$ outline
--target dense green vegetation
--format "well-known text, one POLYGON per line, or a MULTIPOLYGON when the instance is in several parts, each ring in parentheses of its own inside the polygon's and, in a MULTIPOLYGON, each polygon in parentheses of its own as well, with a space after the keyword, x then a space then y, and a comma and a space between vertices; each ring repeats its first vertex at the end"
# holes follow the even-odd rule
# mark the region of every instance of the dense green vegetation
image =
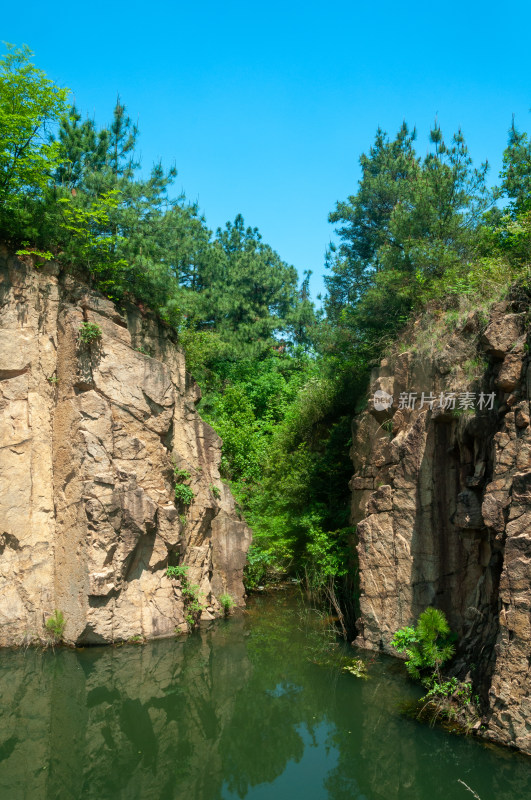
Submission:
MULTIPOLYGON (((349 523, 350 419, 363 400, 369 368, 415 313, 428 309, 456 315, 465 304, 482 303, 502 296, 516 280, 527 291, 531 235, 531 146, 526 135, 511 127, 499 189, 487 191, 487 164, 475 169, 460 131, 446 144, 437 122, 430 133, 430 151, 422 159, 415 150, 416 132, 403 123, 394 139, 379 129, 367 154, 361 155, 361 177, 356 191, 329 214, 339 240, 328 252, 324 310, 316 312, 309 295, 309 272, 299 286, 297 274, 240 216, 212 234, 197 206, 172 193, 176 171, 156 163, 147 174, 137 158, 138 131, 118 98, 109 126, 101 127, 68 104, 68 91, 54 85, 31 61, 28 49, 10 47, 0 66, 0 235, 22 253, 33 254, 39 262, 54 257, 117 302, 134 301, 150 308, 175 331, 186 350, 189 368, 204 389, 201 412, 224 438, 222 476, 232 488, 255 533, 247 574, 249 587, 290 572, 304 575, 311 586, 351 598, 355 568, 349 523)), ((186 505, 191 489, 177 475, 176 499, 186 505)))

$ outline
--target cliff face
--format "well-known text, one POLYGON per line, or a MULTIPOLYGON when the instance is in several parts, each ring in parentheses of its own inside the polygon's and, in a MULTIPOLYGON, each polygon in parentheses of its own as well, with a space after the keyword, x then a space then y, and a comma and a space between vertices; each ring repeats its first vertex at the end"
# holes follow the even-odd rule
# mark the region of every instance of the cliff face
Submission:
MULTIPOLYGON (((352 485, 352 517, 357 526, 361 597, 357 644, 395 654, 389 642, 397 628, 412 624, 429 604, 442 609, 460 638, 454 672, 462 678, 470 674, 485 705, 484 736, 531 753, 531 708, 529 668, 531 661, 531 433, 529 411, 530 371, 527 316, 519 306, 501 303, 492 308, 486 326, 478 313, 470 313, 467 320, 452 334, 441 335, 441 326, 435 319, 423 338, 432 343, 431 353, 419 346, 384 360, 372 376, 370 399, 378 389, 393 396, 393 406, 378 410, 370 400, 368 409, 355 420, 352 453, 355 469, 352 485), (465 391, 474 395, 471 409, 463 409, 465 391), (436 400, 420 408, 422 392, 436 400), (417 393, 414 409, 405 407, 412 404, 408 394, 417 393), (453 410, 451 393, 455 394, 456 402, 453 410)), ((422 341, 422 331, 412 337, 422 341)))
POLYGON ((185 631, 186 604, 179 581, 166 576, 167 565, 189 564, 188 582, 198 585, 204 620, 220 614, 218 598, 224 591, 243 606, 242 572, 252 533, 235 512, 233 498, 219 477, 220 439, 195 411, 200 392, 186 371, 184 356, 174 342, 170 331, 136 306, 130 304, 123 314, 108 300, 49 263, 39 271, 5 251, 0 249, 0 645, 14 644, 42 635, 44 620, 57 608, 65 614, 65 640, 80 643, 106 643, 141 635, 149 639, 171 635, 177 627, 185 631), (188 470, 195 497, 189 507, 176 506, 174 468, 188 470), (99 325, 103 336, 86 346, 79 342, 78 334, 83 321, 99 325))

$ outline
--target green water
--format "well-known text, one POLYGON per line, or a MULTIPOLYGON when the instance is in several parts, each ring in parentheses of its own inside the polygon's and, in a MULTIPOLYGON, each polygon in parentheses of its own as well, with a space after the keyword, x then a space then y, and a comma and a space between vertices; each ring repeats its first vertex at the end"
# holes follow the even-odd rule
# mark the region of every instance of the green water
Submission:
POLYGON ((466 782, 483 800, 523 800, 531 797, 531 759, 422 725, 400 715, 396 704, 415 691, 402 677, 402 666, 390 658, 375 659, 367 682, 317 665, 308 660, 308 631, 291 596, 282 593, 253 600, 248 613, 214 625, 185 639, 156 642, 148 645, 52 652, 2 652, 0 658, 0 800, 68 800, 75 799, 202 800, 247 798, 258 800, 293 798, 346 800, 445 799, 470 800, 473 796, 458 780, 466 782))

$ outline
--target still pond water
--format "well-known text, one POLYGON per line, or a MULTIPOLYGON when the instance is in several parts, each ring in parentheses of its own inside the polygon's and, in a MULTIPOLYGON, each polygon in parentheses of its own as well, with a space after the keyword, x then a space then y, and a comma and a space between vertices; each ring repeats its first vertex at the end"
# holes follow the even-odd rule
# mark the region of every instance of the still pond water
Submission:
POLYGON ((474 796, 459 782, 460 778, 483 800, 528 800, 531 796, 531 759, 420 724, 402 715, 398 707, 405 697, 415 696, 415 688, 404 680, 402 664, 386 657, 373 660, 368 681, 313 663, 313 638, 307 614, 301 616, 295 598, 284 592, 253 599, 248 612, 181 639, 111 648, 42 652, 3 651, 0 657, 0 800, 266 800, 410 800, 469 800, 474 796))

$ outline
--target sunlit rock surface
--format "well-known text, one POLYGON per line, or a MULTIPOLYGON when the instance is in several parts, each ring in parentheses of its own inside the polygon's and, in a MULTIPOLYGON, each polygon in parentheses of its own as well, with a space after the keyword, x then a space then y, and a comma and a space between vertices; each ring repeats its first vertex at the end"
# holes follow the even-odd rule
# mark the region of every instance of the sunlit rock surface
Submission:
POLYGON ((472 312, 461 328, 440 338, 440 331, 425 330, 424 344, 412 346, 416 333, 409 339, 410 349, 384 360, 372 376, 370 396, 380 388, 395 398, 388 412, 369 408, 355 420, 352 453, 355 471, 352 481, 352 516, 357 529, 361 596, 357 643, 363 647, 393 653, 390 641, 397 628, 413 624, 428 604, 443 609, 460 640, 453 670, 464 679, 469 674, 484 703, 484 736, 531 752, 531 710, 529 666, 531 659, 531 435, 529 407, 529 346, 525 312, 515 304, 495 304, 485 324, 472 312), (473 410, 459 409, 459 395, 467 391, 476 395, 473 410), (457 394, 456 409, 439 407, 440 392, 457 394), (399 408, 401 393, 418 393, 414 409, 399 408), (495 394, 493 408, 477 408, 481 391, 486 397, 495 394), (422 392, 436 396, 434 406, 419 408, 422 392))
POLYGON ((220 439, 195 411, 201 392, 186 371, 184 358, 170 330, 132 303, 119 312, 114 304, 50 263, 39 271, 4 250, 0 250, 0 645, 16 644, 42 635, 45 619, 57 608, 65 614, 65 640, 80 643, 105 643, 136 637, 154 638, 172 635, 176 627, 186 630, 186 611, 180 581, 166 577, 167 565, 189 564, 188 581, 198 586, 203 619, 220 615, 219 595, 228 592, 239 606, 244 604, 242 573, 252 533, 236 512, 232 495, 219 479, 220 439), (176 504, 174 468, 189 471, 194 498, 189 508, 176 504), (102 337, 86 346, 79 342, 78 332, 84 321, 100 326, 102 337))

